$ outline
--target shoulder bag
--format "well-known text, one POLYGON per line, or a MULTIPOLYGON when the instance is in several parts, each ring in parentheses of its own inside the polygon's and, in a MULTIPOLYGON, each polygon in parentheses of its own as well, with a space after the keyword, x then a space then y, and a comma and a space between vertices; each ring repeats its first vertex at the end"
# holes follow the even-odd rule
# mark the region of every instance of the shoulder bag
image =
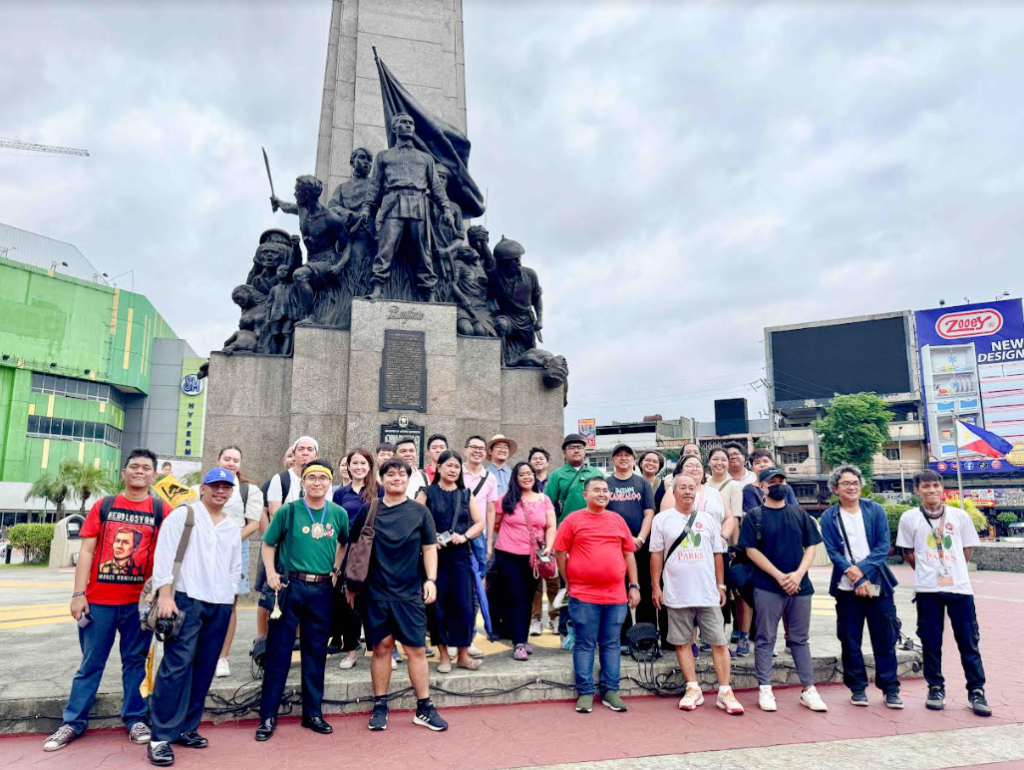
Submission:
POLYGON ((530 557, 530 565, 535 578, 547 580, 556 577, 558 573, 556 560, 551 556, 543 557, 543 551, 546 544, 543 538, 543 532, 539 536, 531 521, 525 500, 520 502, 522 508, 525 521, 528 530, 535 540, 537 547, 531 550, 530 557))
POLYGON ((357 541, 350 546, 345 571, 346 590, 353 594, 359 593, 365 586, 367 580, 375 535, 375 521, 379 508, 380 500, 376 499, 371 502, 365 523, 357 541))

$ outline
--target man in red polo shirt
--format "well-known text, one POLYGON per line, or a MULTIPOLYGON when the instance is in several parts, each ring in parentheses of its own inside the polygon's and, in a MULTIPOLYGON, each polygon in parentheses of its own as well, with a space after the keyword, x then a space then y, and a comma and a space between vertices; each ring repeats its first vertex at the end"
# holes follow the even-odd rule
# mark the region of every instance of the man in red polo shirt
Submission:
POLYGON ((568 588, 570 613, 575 635, 573 658, 577 695, 576 711, 582 713, 591 713, 596 688, 593 679, 595 648, 600 650, 600 691, 603 704, 617 712, 627 711, 627 706, 618 694, 620 674, 620 633, 628 608, 634 608, 640 600, 634 540, 626 523, 618 514, 606 512, 611 490, 603 477, 592 477, 585 482, 583 495, 587 507, 568 515, 559 526, 554 546, 560 572, 568 588), (629 573, 628 599, 625 587, 625 577, 629 573))

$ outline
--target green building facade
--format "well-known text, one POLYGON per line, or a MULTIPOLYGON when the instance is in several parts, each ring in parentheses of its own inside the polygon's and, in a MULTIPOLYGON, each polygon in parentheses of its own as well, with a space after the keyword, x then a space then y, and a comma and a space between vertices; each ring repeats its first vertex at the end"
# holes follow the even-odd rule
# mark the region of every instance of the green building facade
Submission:
POLYGON ((177 336, 146 296, 0 257, 0 482, 32 482, 45 472, 54 472, 65 459, 77 460, 114 473, 119 469, 127 411, 150 395, 154 350, 159 340, 177 340, 177 336))

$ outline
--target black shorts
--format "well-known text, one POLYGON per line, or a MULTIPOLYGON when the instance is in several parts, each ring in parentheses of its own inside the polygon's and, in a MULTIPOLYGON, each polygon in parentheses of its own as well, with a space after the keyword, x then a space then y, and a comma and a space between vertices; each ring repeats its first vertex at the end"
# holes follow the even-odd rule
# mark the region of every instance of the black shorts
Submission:
MULTIPOLYGON (((261 593, 266 584, 266 571, 262 556, 258 560, 255 582, 253 590, 256 594, 261 593)), ((244 543, 242 547, 247 547, 244 543)))
POLYGON ((367 646, 372 649, 386 638, 392 636, 403 645, 411 647, 425 647, 427 624, 425 605, 420 601, 399 600, 391 601, 382 601, 366 598, 363 603, 363 614, 367 646))

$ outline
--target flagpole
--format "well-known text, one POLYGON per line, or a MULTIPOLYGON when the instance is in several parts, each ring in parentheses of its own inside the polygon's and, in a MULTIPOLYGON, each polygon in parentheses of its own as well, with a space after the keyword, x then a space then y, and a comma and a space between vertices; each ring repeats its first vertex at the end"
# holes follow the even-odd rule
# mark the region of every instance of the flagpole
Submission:
POLYGON ((959 443, 960 439, 960 421, 955 419, 955 438, 957 477, 958 492, 962 507, 965 506, 964 499, 959 443))

